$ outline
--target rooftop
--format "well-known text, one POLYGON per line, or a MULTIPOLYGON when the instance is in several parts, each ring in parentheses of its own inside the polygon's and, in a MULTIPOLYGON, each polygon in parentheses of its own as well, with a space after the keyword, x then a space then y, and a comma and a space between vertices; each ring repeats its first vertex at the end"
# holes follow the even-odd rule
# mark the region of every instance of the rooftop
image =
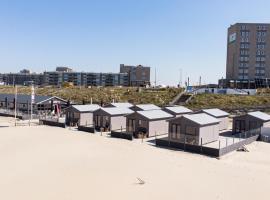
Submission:
POLYGON ((130 108, 134 105, 132 104, 127 102, 125 103, 111 103, 112 106, 122 108, 130 108))
POLYGON ((138 111, 137 113, 145 117, 150 120, 161 119, 166 119, 171 118, 174 116, 162 110, 147 110, 145 111, 138 111))
POLYGON ((171 111, 176 114, 186 113, 190 113, 193 112, 193 111, 183 106, 175 106, 171 107, 165 107, 166 109, 171 111))
POLYGON ((100 106, 96 104, 91 104, 87 105, 73 105, 71 106, 80 112, 91 112, 96 110, 100 108, 100 106))
POLYGON ((220 117, 229 116, 229 113, 226 112, 222 110, 216 108, 214 109, 203 109, 202 111, 212 116, 216 117, 220 117))
POLYGON ((161 108, 153 104, 139 104, 135 106, 145 111, 148 110, 160 110, 161 108))
POLYGON ((183 117, 192 121, 200 125, 204 125, 213 124, 219 123, 219 120, 207 114, 203 113, 198 113, 200 114, 184 115, 183 116, 183 117))
POLYGON ((105 107, 107 108, 102 108, 100 109, 107 113, 111 115, 121 115, 130 114, 134 112, 134 111, 128 108, 122 107, 105 107))
POLYGON ((255 111, 257 112, 251 112, 247 114, 256 118, 260 119, 264 121, 270 121, 270 115, 267 114, 259 111, 255 111))

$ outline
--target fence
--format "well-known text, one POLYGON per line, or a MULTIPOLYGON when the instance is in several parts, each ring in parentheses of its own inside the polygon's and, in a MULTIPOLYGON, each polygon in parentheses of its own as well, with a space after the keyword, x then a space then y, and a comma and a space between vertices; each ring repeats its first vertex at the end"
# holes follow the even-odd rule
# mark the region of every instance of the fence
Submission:
POLYGON ((95 124, 87 125, 86 123, 86 126, 80 126, 79 124, 78 129, 80 131, 82 131, 91 133, 95 133, 96 131, 94 125, 95 124))
POLYGON ((268 127, 262 127, 261 130, 261 138, 260 136, 261 141, 265 142, 270 143, 270 128, 268 127))
POLYGON ((126 131, 126 129, 124 129, 120 128, 122 129, 112 130, 111 133, 111 137, 116 138, 126 139, 129 140, 133 140, 133 134, 126 131))
POLYGON ((59 127, 66 128, 65 119, 66 118, 62 118, 50 116, 40 116, 39 120, 39 124, 42 125, 54 126, 59 127))
POLYGON ((218 157, 220 157, 228 153, 236 150, 257 140, 258 140, 260 133, 260 129, 256 129, 244 133, 240 133, 236 135, 232 135, 229 137, 225 137, 221 136, 219 140, 217 141, 206 144, 203 144, 203 142, 201 139, 200 145, 192 144, 188 143, 185 139, 184 142, 178 141, 173 141, 169 138, 168 137, 164 138, 160 138, 155 140, 157 146, 170 147, 190 152, 197 153, 209 156, 218 157))
MULTIPOLYGON (((4 109, 0 109, 0 116, 9 117, 15 117, 15 112, 14 110, 4 109)), ((31 118, 30 113, 20 112, 22 111, 17 111, 16 114, 16 118, 24 120, 27 120, 31 118)), ((37 113, 33 113, 32 115, 32 119, 38 119, 38 117, 37 113)))

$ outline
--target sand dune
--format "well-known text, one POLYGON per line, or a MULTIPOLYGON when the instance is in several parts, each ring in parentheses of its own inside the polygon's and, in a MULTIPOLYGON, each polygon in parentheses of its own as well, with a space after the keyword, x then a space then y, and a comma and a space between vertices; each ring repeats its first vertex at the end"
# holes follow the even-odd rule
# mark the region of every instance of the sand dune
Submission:
MULTIPOLYGON (((226 199, 230 200, 235 199, 269 199, 270 169, 270 144, 257 142, 248 146, 250 152, 234 152, 219 160, 199 155, 153 147, 148 143, 137 140, 133 142, 118 139, 114 139, 104 136, 89 134, 67 129, 42 126, 31 127, 25 126, 17 127, 0 128, 0 199, 11 200, 61 200, 126 199, 156 199, 226 199), (142 179, 146 184, 139 184, 138 178, 142 179)), ((0 124, 7 123, 6 119, 0 118, 0 124)))

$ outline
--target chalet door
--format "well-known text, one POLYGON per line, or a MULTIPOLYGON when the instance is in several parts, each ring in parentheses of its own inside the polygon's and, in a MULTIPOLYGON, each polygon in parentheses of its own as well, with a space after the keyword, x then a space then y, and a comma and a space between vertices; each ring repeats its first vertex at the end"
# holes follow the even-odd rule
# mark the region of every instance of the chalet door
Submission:
POLYGON ((135 120, 133 119, 129 119, 128 122, 128 131, 130 132, 134 132, 135 130, 135 120))
POLYGON ((238 133, 245 132, 245 121, 243 120, 236 120, 235 125, 235 132, 238 133))

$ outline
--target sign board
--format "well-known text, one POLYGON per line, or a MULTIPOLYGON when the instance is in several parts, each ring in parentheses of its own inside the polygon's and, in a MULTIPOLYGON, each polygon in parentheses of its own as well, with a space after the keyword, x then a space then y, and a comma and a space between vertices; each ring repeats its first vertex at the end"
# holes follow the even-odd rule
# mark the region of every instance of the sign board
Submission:
POLYGON ((233 33, 229 35, 229 43, 231 43, 235 41, 236 39, 236 33, 233 33))

